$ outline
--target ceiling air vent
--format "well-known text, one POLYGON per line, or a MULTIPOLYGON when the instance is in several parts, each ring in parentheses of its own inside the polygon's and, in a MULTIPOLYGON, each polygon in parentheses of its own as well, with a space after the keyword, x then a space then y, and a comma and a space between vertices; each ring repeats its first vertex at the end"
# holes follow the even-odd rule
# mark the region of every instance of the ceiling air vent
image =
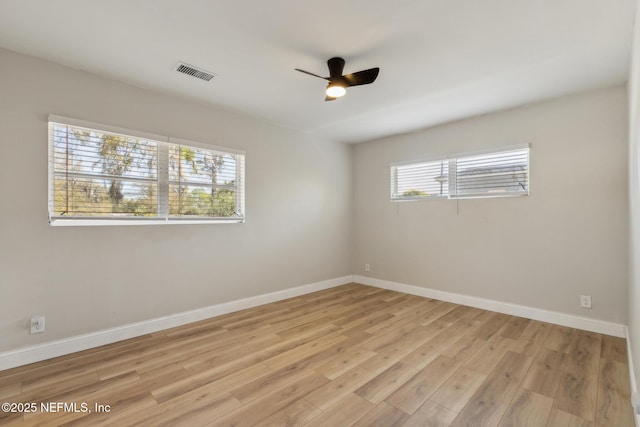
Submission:
POLYGON ((179 72, 202 80, 209 81, 215 76, 214 74, 194 67, 184 63, 178 62, 175 67, 175 70, 179 72))

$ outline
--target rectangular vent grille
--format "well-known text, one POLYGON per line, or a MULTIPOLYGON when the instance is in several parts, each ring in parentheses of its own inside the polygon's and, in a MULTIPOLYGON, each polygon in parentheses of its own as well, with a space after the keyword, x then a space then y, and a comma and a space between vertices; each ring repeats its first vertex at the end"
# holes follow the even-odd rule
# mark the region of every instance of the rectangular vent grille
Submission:
POLYGON ((201 80, 210 81, 215 75, 206 71, 198 69, 189 65, 182 63, 177 63, 175 70, 181 73, 201 79, 201 80))

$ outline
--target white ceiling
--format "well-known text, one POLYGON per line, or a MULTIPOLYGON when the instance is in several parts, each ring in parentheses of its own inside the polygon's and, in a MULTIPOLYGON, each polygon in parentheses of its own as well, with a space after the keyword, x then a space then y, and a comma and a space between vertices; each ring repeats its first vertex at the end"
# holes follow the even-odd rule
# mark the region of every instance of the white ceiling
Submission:
POLYGON ((183 96, 253 115, 334 141, 357 142, 403 132, 552 97, 627 82, 635 0, 235 0, 0 0, 0 46, 150 89, 183 96), (341 55, 346 61, 345 73, 378 66, 382 71, 373 85, 350 88, 345 97, 333 102, 324 102, 325 81, 293 71, 296 67, 327 76, 326 59, 341 55), (171 69, 178 60, 218 74, 209 84, 183 75, 171 69))

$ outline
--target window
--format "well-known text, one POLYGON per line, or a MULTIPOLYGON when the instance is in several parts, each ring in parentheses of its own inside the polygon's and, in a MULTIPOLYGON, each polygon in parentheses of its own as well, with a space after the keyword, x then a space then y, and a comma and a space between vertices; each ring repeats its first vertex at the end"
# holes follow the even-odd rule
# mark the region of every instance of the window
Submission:
POLYGON ((394 164, 390 165, 391 177, 391 200, 395 201, 424 199, 441 197, 456 198, 495 197, 525 195, 529 195, 529 147, 482 154, 460 156, 453 158, 429 162, 394 164))
POLYGON ((407 200, 434 197, 447 197, 449 192, 448 183, 449 163, 445 160, 439 161, 396 165, 391 167, 391 183, 392 193, 391 198, 395 200, 407 200))
POLYGON ((51 116, 49 122, 49 216, 51 225, 78 225, 204 222, 244 222, 244 154, 227 149, 213 149, 194 146, 193 143, 117 129, 51 116))
POLYGON ((528 195, 529 189, 529 176, 528 172, 529 156, 529 149, 522 149, 470 156, 458 157, 455 161, 455 193, 457 198, 468 197, 490 197, 520 195, 528 195))

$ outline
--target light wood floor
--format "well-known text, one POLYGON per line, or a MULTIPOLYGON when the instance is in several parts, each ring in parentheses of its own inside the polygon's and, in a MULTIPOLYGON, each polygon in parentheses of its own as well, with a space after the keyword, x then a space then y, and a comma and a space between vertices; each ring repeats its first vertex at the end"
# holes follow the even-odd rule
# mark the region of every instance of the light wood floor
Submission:
POLYGON ((625 340, 617 338, 360 285, 352 284, 210 319, 205 321, 26 366, 0 372, 0 402, 60 402, 110 405, 111 412, 0 414, 0 425, 152 425, 273 426, 560 426, 633 426, 625 340))

